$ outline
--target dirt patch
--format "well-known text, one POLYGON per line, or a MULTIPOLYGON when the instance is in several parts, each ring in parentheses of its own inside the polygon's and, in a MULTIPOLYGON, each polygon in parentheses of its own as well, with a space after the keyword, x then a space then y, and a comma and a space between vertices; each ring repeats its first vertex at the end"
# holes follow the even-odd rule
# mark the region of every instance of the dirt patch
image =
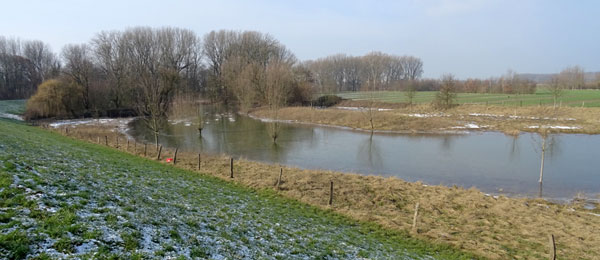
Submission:
MULTIPOLYGON (((492 259, 539 259, 549 257, 548 236, 555 235, 558 256, 580 259, 597 259, 599 252, 595 249, 600 242, 600 210, 595 202, 591 208, 590 203, 577 198, 566 204, 557 204, 539 199, 510 198, 485 194, 473 188, 467 189, 456 187, 434 186, 408 182, 395 178, 387 178, 335 172, 282 167, 283 173, 278 193, 289 198, 344 214, 358 220, 374 222, 391 229, 413 232, 414 236, 438 242, 447 243, 492 259), (333 205, 328 206, 330 181, 334 182, 333 205), (420 204, 415 230, 412 227, 416 202, 420 204)), ((199 169, 197 153, 178 151, 176 166, 259 189, 274 189, 280 173, 280 166, 249 161, 241 159, 234 162, 234 178, 230 178, 229 157, 201 154, 201 164, 199 169)), ((112 134, 108 139, 108 146, 115 147, 117 133, 111 127, 91 126, 77 126, 69 131, 70 136, 97 143, 100 137, 112 134)), ((142 156, 144 144, 120 144, 118 149, 142 156)), ((153 145, 148 144, 146 157, 156 159, 156 151, 153 145)), ((162 162, 166 157, 174 158, 174 149, 162 149, 162 162)), ((65 130, 55 130, 64 134, 65 130)), ((100 144, 104 145, 104 140, 100 139, 100 144)))

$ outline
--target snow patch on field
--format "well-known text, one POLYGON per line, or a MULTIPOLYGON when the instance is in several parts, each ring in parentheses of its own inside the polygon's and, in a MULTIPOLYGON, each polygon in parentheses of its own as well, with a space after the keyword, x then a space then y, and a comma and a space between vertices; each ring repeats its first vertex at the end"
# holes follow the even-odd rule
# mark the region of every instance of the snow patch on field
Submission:
POLYGON ((516 119, 520 119, 541 120, 552 120, 559 121, 557 120, 570 121, 576 121, 576 119, 572 118, 565 118, 545 117, 524 116, 510 115, 508 116, 500 114, 500 115, 496 114, 478 113, 469 113, 468 116, 483 117, 504 118, 516 119))
MULTIPOLYGON (((543 128, 556 129, 565 130, 569 130, 582 129, 582 127, 578 126, 560 126, 562 125, 550 126, 546 125, 541 127, 543 127, 543 128)), ((533 129, 539 129, 540 127, 539 125, 534 125, 536 126, 529 126, 526 128, 533 129)))
POLYGON ((111 118, 89 119, 82 119, 60 120, 49 124, 50 127, 56 128, 64 126, 92 125, 102 125, 107 126, 124 127, 128 124, 134 119, 132 116, 128 118, 111 118))
MULTIPOLYGON (((370 108, 364 107, 334 107, 337 109, 344 110, 361 111, 367 110, 370 108)), ((394 109, 380 108, 373 108, 374 110, 379 111, 390 111, 394 109)))
POLYGON ((442 117, 449 116, 443 113, 426 114, 414 113, 412 114, 407 114, 405 115, 410 117, 425 118, 438 117, 442 117))
POLYGON ((0 118, 5 118, 12 119, 20 121, 23 121, 23 117, 20 117, 22 116, 6 113, 0 113, 0 118))
POLYGON ((484 125, 485 126, 480 126, 476 124, 472 123, 468 123, 463 126, 459 126, 451 127, 453 129, 477 129, 486 128, 490 126, 484 125))
POLYGON ((48 127, 56 128, 65 127, 88 126, 94 126, 99 125, 111 127, 115 127, 111 131, 115 132, 116 131, 125 135, 129 138, 132 138, 128 134, 129 129, 127 125, 135 119, 132 116, 127 118, 111 118, 89 119, 81 119, 61 120, 50 123, 48 127))

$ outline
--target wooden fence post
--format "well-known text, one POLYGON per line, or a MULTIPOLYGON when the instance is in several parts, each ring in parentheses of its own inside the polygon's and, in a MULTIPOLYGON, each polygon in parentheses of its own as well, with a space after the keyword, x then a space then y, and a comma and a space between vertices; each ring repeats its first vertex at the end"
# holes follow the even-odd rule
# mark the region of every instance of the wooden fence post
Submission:
POLYGON ((162 145, 160 145, 159 150, 157 156, 157 160, 161 161, 160 160, 160 156, 162 151, 162 145))
POLYGON ((556 249, 554 236, 552 233, 549 237, 550 247, 551 251, 550 252, 550 258, 551 260, 555 260, 556 258, 556 249))
POLYGON ((198 170, 201 170, 201 153, 198 153, 198 170))
POLYGON ((333 201, 333 189, 334 191, 333 185, 333 181, 330 181, 330 193, 328 205, 331 206, 333 201))
POLYGON ((108 146, 108 139, 106 135, 105 136, 105 145, 108 146))
POLYGON ((415 212, 413 217, 412 230, 414 231, 418 230, 416 229, 417 225, 417 220, 419 208, 419 202, 417 202, 415 206, 415 212))
POLYGON ((129 139, 127 139, 126 151, 129 151, 129 143, 130 143, 129 139))
POLYGON ((119 138, 117 134, 116 139, 116 148, 119 148, 119 138))
POLYGON ((177 156, 178 148, 176 148, 174 154, 173 164, 175 165, 177 161, 177 156))
POLYGON ((147 143, 144 143, 144 156, 147 156, 147 143))
POLYGON ((230 178, 234 178, 234 174, 233 167, 234 160, 233 157, 231 157, 230 162, 230 178))
POLYGON ((281 168, 280 167, 280 172, 279 177, 277 183, 277 190, 280 190, 280 186, 281 182, 283 169, 281 168))
POLYGON ((100 136, 98 136, 97 139, 97 143, 100 144, 100 136))

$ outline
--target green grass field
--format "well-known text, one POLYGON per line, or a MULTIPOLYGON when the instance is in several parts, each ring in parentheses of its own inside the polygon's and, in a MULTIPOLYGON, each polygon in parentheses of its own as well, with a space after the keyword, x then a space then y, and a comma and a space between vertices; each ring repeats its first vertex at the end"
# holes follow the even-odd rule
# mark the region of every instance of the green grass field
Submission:
MULTIPOLYGON (((540 88, 535 94, 526 94, 522 95, 510 94, 490 94, 468 93, 458 93, 456 102, 460 104, 481 104, 513 106, 520 105, 526 106, 539 105, 553 105, 553 97, 549 91, 540 88)), ((557 100, 562 101, 562 106, 589 107, 600 107, 600 90, 565 90, 562 96, 557 100)), ((394 103, 403 103, 408 101, 403 91, 378 91, 376 92, 347 92, 336 94, 342 98, 354 100, 364 100, 372 97, 375 101, 394 103)), ((421 92, 417 92, 413 102, 417 103, 430 103, 434 98, 437 92, 433 91, 425 91, 421 92)))
POLYGON ((26 100, 3 100, 1 101, 0 102, 0 113, 5 113, 17 115, 22 115, 25 111, 25 106, 26 100))
POLYGON ((340 215, 284 198, 269 190, 256 191, 211 177, 187 171, 105 147, 72 139, 10 119, 0 119, 0 259, 63 259, 67 258, 86 259, 352 259, 360 258, 377 259, 470 259, 474 257, 454 249, 410 238, 404 234, 387 230, 372 224, 356 222, 340 215))

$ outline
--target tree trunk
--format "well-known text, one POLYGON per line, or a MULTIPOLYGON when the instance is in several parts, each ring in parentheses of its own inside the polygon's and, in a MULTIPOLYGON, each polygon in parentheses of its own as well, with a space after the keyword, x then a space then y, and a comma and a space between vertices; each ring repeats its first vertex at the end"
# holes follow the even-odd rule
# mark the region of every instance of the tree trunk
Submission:
POLYGON ((155 145, 157 152, 158 150, 158 132, 155 131, 154 133, 155 145))
POLYGON ((543 178, 544 162, 545 156, 546 142, 546 138, 544 135, 542 138, 541 161, 540 174, 539 182, 540 184, 543 182, 543 178))

